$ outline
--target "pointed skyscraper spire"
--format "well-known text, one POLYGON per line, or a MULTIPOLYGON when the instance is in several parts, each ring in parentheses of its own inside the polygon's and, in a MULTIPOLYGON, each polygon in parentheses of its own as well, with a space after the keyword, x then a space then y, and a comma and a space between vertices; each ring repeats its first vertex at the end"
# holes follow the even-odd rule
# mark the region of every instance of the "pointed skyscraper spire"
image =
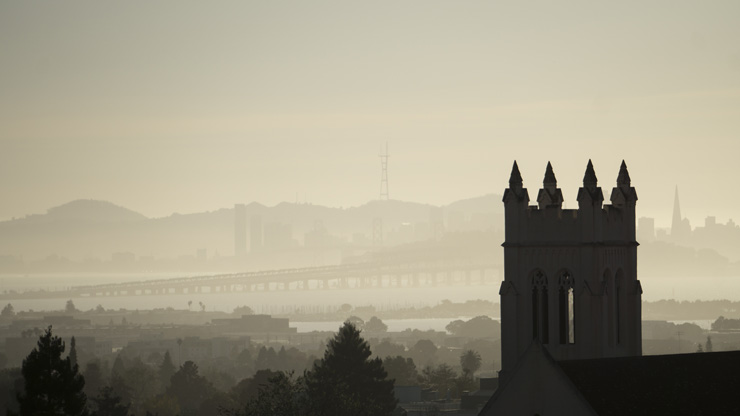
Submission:
POLYGON ((516 161, 514 161, 509 181, 509 187, 512 189, 522 189, 523 181, 516 161))
POLYGON ((547 189, 553 189, 557 187, 557 181, 551 164, 548 160, 548 162, 543 182, 544 187, 547 189))
POLYGON ((617 185, 621 187, 630 187, 631 183, 631 181, 627 167, 625 161, 623 160, 622 162, 617 180, 617 185))
POLYGON ((592 161, 589 159, 584 177, 583 182, 584 187, 589 188, 595 188, 597 185, 597 178, 593 166, 592 161))
POLYGON ((674 200, 673 214, 672 221, 671 234, 675 236, 680 234, 682 219, 680 207, 678 189, 676 185, 675 189, 674 200))

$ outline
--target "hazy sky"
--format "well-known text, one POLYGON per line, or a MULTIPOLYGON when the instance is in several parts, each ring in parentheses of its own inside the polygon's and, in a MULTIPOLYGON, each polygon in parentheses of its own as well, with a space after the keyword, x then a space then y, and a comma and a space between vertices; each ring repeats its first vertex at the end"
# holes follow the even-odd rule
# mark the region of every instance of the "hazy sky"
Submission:
POLYGON ((4 1, 0 10, 0 220, 42 211, 77 198, 105 199, 151 216, 212 210, 254 200, 267 204, 297 200, 332 206, 356 206, 379 196, 380 165, 377 155, 385 141, 389 141, 391 198, 439 204, 505 189, 512 161, 517 158, 532 199, 536 197, 548 159, 552 162, 569 207, 573 207, 587 160, 592 158, 607 199, 622 159, 626 159, 639 196, 638 216, 660 216, 658 225, 669 224, 674 188, 678 184, 685 212, 696 226, 706 214, 740 221, 740 28, 740 1, 526 2, 522 1, 406 1, 194 2, 72 2, 4 1))

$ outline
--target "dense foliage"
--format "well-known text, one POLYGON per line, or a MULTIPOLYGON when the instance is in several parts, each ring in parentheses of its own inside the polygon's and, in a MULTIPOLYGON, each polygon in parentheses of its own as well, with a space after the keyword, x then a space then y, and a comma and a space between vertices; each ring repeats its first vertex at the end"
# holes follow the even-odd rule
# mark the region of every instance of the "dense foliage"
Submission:
POLYGON ((40 338, 37 343, 37 347, 31 352, 23 362, 21 370, 24 380, 24 393, 18 396, 20 416, 33 415, 52 415, 61 414, 73 416, 87 414, 86 403, 87 399, 83 390, 85 382, 83 377, 78 372, 77 365, 72 365, 70 358, 61 358, 65 348, 64 342, 58 337, 53 336, 51 325, 40 338))

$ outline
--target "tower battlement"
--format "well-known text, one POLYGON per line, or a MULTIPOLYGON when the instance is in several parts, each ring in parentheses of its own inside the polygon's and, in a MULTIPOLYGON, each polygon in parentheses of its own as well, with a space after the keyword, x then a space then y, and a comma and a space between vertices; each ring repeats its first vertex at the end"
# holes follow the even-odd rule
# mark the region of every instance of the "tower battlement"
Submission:
POLYGON ((503 201, 506 207, 506 244, 513 245, 524 242, 530 244, 538 242, 552 244, 570 245, 608 242, 627 245, 635 243, 635 206, 637 199, 637 193, 631 183, 625 163, 623 161, 617 180, 617 186, 612 189, 611 204, 603 204, 603 190, 598 186, 592 163, 589 161, 583 183, 577 194, 578 209, 562 209, 563 194, 556 181, 552 165, 548 163, 542 188, 538 192, 537 205, 529 205, 528 189, 522 187, 522 179, 515 161, 509 187, 505 190, 503 201))

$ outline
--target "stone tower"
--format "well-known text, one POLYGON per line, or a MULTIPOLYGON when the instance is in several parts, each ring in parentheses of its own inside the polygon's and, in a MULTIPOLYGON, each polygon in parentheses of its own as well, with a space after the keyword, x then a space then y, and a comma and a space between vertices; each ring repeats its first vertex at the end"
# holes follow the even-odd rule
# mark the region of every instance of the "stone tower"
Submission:
POLYGON ((641 287, 637 275, 637 243, 635 237, 635 208, 637 196, 623 160, 611 198, 611 205, 603 205, 603 195, 590 160, 577 196, 578 209, 562 209, 563 195, 557 183, 552 166, 548 163, 542 187, 538 192, 537 205, 529 206, 529 196, 515 161, 503 200, 505 207, 505 277, 500 289, 502 332, 502 370, 500 375, 503 383, 516 365, 519 357, 532 342, 540 342, 555 360, 562 360, 641 355, 641 287))

